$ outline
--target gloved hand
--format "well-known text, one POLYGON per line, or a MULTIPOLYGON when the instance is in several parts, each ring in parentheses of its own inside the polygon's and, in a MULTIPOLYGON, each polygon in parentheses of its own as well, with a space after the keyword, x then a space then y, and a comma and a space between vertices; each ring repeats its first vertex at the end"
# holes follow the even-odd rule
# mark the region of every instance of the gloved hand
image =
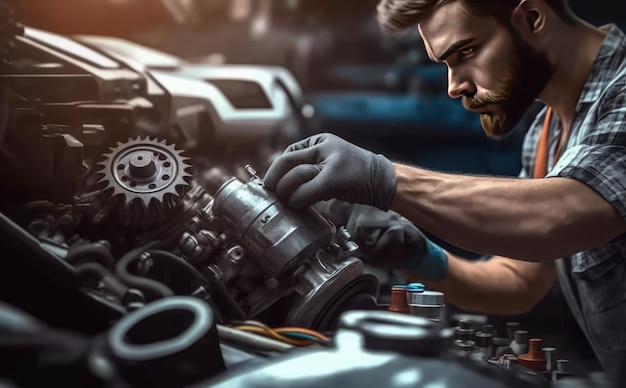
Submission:
POLYGON ((293 144, 271 164, 264 178, 265 187, 276 192, 279 198, 287 200, 288 206, 298 209, 310 206, 319 201, 334 198, 353 203, 367 204, 385 210, 390 208, 395 192, 397 180, 394 167, 391 161, 381 155, 370 152, 331 134, 318 134, 293 144))
POLYGON ((359 246, 363 261, 374 266, 407 271, 426 280, 440 281, 447 271, 448 265, 447 256, 443 249, 431 241, 411 222, 395 212, 384 212, 368 205, 352 204, 335 200, 321 202, 315 205, 316 209, 338 226, 345 226, 352 238, 359 246))

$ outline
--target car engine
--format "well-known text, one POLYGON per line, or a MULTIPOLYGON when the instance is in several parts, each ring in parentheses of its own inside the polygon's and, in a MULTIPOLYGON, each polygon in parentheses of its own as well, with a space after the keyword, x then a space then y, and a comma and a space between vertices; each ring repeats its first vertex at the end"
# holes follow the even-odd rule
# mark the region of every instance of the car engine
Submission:
MULTIPOLYGON (((333 326, 340 312, 353 307, 374 308, 378 286, 374 276, 363 274, 363 263, 350 255, 357 248, 343 228, 337 228, 313 209, 298 213, 284 206, 267 190, 251 166, 244 167, 250 178, 246 182, 224 174, 211 178, 223 184, 216 192, 210 194, 194 175, 203 173, 187 154, 197 154, 203 143, 197 140, 194 150, 179 147, 147 91, 146 77, 74 41, 47 33, 44 39, 26 29, 25 34, 16 36, 13 66, 2 77, 8 82, 4 105, 8 115, 2 134, 3 182, 10 182, 2 192, 13 194, 20 209, 20 225, 52 255, 70 265, 104 298, 122 301, 129 291, 146 302, 170 295, 195 295, 209 301, 224 320, 267 317, 273 323, 325 330, 333 326), (46 43, 53 39, 68 41, 65 52, 53 51, 46 43), (40 56, 47 56, 45 63, 37 61, 40 56)), ((208 125, 197 129, 198 133, 212 130, 208 125)))
POLYGON ((130 387, 159 386, 279 387, 432 386, 454 387, 465 381, 483 387, 547 387, 549 381, 541 374, 497 359, 494 363, 473 360, 460 350, 469 341, 455 339, 455 330, 436 320, 384 311, 378 305, 379 283, 357 256, 359 247, 343 225, 336 225, 314 207, 298 211, 289 208, 265 187, 255 168, 263 171, 294 135, 293 123, 302 123, 302 116, 290 120, 266 121, 262 131, 254 131, 254 109, 232 107, 221 89, 199 78, 155 71, 120 59, 69 37, 25 27, 15 21, 10 6, 0 1, 0 245, 3 251, 0 285, 0 386, 130 387))

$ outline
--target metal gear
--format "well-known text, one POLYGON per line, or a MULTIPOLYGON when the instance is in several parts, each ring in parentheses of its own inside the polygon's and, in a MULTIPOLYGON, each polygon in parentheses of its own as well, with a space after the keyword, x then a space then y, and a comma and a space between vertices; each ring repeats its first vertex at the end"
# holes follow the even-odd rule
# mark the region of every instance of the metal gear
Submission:
POLYGON ((122 142, 118 142, 116 147, 110 148, 110 153, 104 154, 105 160, 97 164, 104 168, 99 172, 101 176, 99 182, 103 187, 102 191, 110 195, 110 200, 117 205, 119 219, 122 223, 138 227, 152 225, 160 221, 181 203, 185 194, 191 186, 193 175, 190 171, 192 166, 187 163, 188 159, 181 155, 182 150, 177 150, 174 144, 168 145, 165 140, 147 138, 137 138, 122 142))

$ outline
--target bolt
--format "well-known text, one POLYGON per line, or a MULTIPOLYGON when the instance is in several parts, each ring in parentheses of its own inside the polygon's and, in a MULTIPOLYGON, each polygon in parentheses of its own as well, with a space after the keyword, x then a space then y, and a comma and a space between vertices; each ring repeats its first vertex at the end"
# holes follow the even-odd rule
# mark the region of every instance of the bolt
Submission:
POLYGON ((253 169, 250 165, 246 165, 244 168, 245 172, 252 178, 254 178, 258 179, 258 177, 256 174, 256 170, 253 169))
POLYGON ((227 252, 231 262, 235 265, 243 256, 244 255, 243 250, 240 246, 235 246, 231 248, 227 252))
POLYGON ((198 246, 198 242, 196 238, 188 232, 184 232, 179 244, 181 249, 185 251, 186 252, 190 252, 198 246))
POLYGON ((270 215, 266 215, 261 221, 262 223, 266 223, 270 220, 271 216, 270 215))
POLYGON ((546 360, 546 371, 550 372, 555 369, 555 358, 556 348, 552 347, 543 347, 542 350, 544 352, 544 356, 546 360))
POLYGON ((128 309, 126 310, 132 311, 137 309, 143 307, 145 303, 145 299, 143 294, 139 289, 129 288, 123 296, 121 301, 123 305, 128 309))
POLYGON ((152 266, 153 264, 152 256, 147 252, 144 251, 140 256, 137 268, 140 273, 143 274, 147 273, 152 266))
POLYGON ((203 286, 199 286, 196 290, 195 289, 191 295, 191 296, 196 297, 203 300, 207 301, 211 299, 211 296, 203 286))

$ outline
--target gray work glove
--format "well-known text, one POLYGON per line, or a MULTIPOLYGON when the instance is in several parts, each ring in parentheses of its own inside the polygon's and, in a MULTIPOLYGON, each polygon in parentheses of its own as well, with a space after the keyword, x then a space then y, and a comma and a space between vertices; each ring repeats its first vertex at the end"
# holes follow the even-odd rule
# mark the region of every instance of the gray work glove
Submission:
POLYGON ((352 203, 367 204, 387 211, 390 207, 395 193, 397 180, 394 167, 391 161, 381 155, 370 152, 331 134, 324 133, 312 136, 289 146, 284 153, 275 160, 268 169, 264 178, 265 187, 276 192, 279 198, 287 200, 287 206, 298 209, 310 206, 319 201, 335 198, 352 203))
POLYGON ((359 257, 365 262, 373 266, 407 271, 427 280, 440 281, 447 271, 448 263, 444 250, 429 240, 412 222, 392 211, 384 212, 378 209, 367 205, 353 204, 335 200, 330 200, 315 204, 315 208, 337 226, 345 226, 354 241, 359 245, 360 251, 359 257))

